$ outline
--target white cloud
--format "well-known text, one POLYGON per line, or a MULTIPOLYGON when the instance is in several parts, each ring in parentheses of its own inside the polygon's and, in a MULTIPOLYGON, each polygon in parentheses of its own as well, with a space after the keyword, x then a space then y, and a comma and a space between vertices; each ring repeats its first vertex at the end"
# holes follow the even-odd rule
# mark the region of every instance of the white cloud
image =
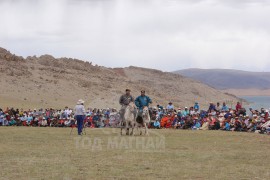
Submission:
POLYGON ((0 45, 20 55, 26 56, 35 54, 39 55, 48 53, 58 57, 67 56, 92 61, 97 64, 112 67, 120 67, 132 65, 159 69, 169 71, 190 67, 205 68, 214 68, 219 67, 261 71, 269 70, 270 46, 270 25, 267 20, 270 15, 269 0, 243 0, 239 1, 227 0, 183 0, 179 1, 173 0, 94 0, 90 1, 82 0, 47 0, 13 1, 1 0, 0 5, 0 11, 3 18, 0 34, 0 45))

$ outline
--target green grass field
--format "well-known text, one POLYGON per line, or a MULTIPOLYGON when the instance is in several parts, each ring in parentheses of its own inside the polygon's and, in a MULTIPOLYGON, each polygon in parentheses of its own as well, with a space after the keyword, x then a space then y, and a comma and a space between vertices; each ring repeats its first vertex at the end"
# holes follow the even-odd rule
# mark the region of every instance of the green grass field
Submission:
POLYGON ((82 136, 77 136, 75 128, 70 136, 71 128, 65 128, 9 127, 0 127, 0 168, 1 174, 0 179, 62 179, 66 180, 85 179, 191 179, 270 179, 270 136, 252 133, 248 133, 213 131, 193 131, 165 129, 163 130, 150 130, 150 137, 140 136, 131 137, 123 136, 119 136, 121 129, 86 129, 86 135, 82 136))

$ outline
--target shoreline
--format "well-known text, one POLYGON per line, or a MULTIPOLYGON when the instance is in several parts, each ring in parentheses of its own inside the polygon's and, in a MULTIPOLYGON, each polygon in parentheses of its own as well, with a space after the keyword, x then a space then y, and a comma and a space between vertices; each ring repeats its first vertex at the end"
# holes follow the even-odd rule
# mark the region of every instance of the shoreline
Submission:
POLYGON ((252 88, 254 89, 226 89, 220 90, 225 93, 229 93, 234 95, 238 97, 241 96, 248 96, 252 97, 257 96, 270 96, 270 89, 258 89, 252 88))

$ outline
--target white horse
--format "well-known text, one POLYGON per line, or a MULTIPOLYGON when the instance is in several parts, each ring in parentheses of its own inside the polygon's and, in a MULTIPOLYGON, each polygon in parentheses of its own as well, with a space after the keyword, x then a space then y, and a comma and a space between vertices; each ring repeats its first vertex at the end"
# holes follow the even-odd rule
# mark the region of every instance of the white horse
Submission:
MULTIPOLYGON (((149 110, 147 106, 144 106, 142 112, 142 121, 140 122, 137 121, 137 127, 144 127, 145 129, 145 135, 149 135, 148 130, 148 126, 150 122, 150 119, 149 110)), ((142 128, 140 128, 140 135, 142 135, 142 128)))
POLYGON ((134 103, 129 103, 131 104, 127 105, 125 110, 124 117, 122 120, 121 133, 122 136, 122 131, 125 126, 126 135, 134 135, 134 129, 136 124, 134 112, 136 110, 135 107, 134 103), (131 132, 130 130, 131 127, 131 132))

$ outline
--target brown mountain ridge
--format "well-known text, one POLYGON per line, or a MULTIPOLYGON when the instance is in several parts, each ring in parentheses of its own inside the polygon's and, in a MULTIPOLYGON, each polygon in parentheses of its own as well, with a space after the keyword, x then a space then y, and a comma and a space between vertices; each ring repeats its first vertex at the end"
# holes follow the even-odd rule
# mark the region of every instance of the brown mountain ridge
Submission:
POLYGON ((120 108, 120 106, 118 102, 120 95, 123 94, 126 88, 130 88, 134 97, 140 95, 140 90, 145 89, 147 94, 152 98, 154 107, 158 104, 166 105, 169 101, 173 102, 175 106, 180 107, 193 105, 196 100, 203 106, 207 106, 210 101, 216 102, 229 101, 237 102, 239 99, 232 95, 224 93, 197 81, 172 73, 132 66, 124 68, 108 68, 94 65, 90 62, 69 58, 55 58, 50 55, 43 55, 39 57, 34 56, 30 56, 26 58, 12 54, 4 48, 0 48, 0 88, 0 107, 33 108, 62 108, 66 106, 73 107, 78 99, 84 99, 87 107, 105 108, 110 107, 120 108))

